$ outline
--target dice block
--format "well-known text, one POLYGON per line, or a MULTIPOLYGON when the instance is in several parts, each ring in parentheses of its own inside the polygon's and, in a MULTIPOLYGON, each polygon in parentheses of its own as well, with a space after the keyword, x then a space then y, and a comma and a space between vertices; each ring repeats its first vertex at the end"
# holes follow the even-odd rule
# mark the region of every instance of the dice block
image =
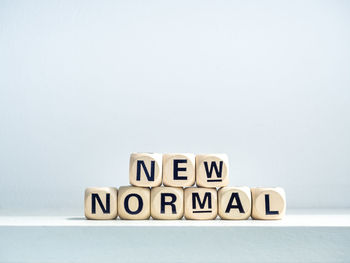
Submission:
POLYGON ((121 219, 136 220, 142 220, 149 219, 150 215, 150 188, 140 187, 128 186, 124 186, 119 188, 118 197, 118 214, 121 219))
POLYGON ((129 170, 129 179, 131 184, 135 186, 146 187, 156 187, 161 185, 162 181, 162 154, 154 153, 132 153, 130 157, 129 170))
POLYGON ((182 219, 184 211, 183 196, 183 188, 167 187, 156 187, 151 189, 151 215, 153 219, 171 220, 182 219))
POLYGON ((191 187, 184 190, 185 219, 198 220, 209 220, 217 218, 217 193, 216 189, 210 188, 201 188, 191 187))
POLYGON ((190 153, 177 154, 176 153, 172 154, 163 154, 163 183, 165 186, 178 187, 184 187, 193 186, 195 182, 195 155, 190 153))
POLYGON ((229 181, 229 165, 228 158, 226 154, 202 154, 196 156, 196 182, 197 186, 202 187, 210 188, 211 187, 223 187, 228 185, 229 181))
POLYGON ((251 188, 252 198, 252 218, 255 219, 269 220, 282 219, 285 214, 286 207, 286 203, 285 192, 282 188, 278 187, 274 188, 251 188))
POLYGON ((92 187, 85 190, 84 207, 85 216, 87 219, 100 220, 109 220, 117 218, 117 188, 111 187, 92 187))
POLYGON ((218 192, 218 212, 219 216, 223 219, 230 220, 244 220, 249 218, 251 214, 251 192, 249 187, 222 187, 218 192))

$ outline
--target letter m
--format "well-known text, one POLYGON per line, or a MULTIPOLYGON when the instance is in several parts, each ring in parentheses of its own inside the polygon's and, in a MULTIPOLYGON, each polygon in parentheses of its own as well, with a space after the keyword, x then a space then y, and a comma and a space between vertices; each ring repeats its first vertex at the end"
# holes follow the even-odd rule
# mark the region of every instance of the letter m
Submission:
POLYGON ((211 209, 212 207, 212 203, 211 194, 208 192, 206 192, 204 196, 203 201, 200 200, 200 198, 199 193, 192 193, 192 208, 195 209, 196 209, 196 205, 198 202, 200 209, 204 209, 205 207, 206 202, 208 201, 208 208, 211 209))

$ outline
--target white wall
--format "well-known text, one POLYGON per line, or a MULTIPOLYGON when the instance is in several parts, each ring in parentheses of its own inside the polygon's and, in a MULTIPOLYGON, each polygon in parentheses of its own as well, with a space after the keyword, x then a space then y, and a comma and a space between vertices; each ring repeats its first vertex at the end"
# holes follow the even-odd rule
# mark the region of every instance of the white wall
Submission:
POLYGON ((350 186, 350 102, 350 4, 346 1, 193 1, 0 1, 0 213, 10 210, 36 211, 47 209, 58 211, 82 210, 84 188, 88 186, 118 186, 128 184, 128 159, 131 151, 177 152, 224 152, 229 155, 231 167, 231 185, 266 186, 283 186, 286 190, 289 207, 350 207, 350 202, 347 193, 350 186))

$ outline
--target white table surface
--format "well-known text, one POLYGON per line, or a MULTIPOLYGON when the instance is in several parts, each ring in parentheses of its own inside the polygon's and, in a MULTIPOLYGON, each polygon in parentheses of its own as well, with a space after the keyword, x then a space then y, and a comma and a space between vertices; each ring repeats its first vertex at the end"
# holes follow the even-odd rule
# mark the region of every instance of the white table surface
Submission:
POLYGON ((5 215, 0 215, 0 262, 96 262, 234 262, 350 262, 350 210, 289 210, 284 220, 268 221, 258 220, 228 221, 219 219, 207 221, 178 220, 174 221, 142 220, 138 221, 114 220, 103 221, 93 220, 86 220, 82 215, 62 216, 29 215, 31 216, 5 215))

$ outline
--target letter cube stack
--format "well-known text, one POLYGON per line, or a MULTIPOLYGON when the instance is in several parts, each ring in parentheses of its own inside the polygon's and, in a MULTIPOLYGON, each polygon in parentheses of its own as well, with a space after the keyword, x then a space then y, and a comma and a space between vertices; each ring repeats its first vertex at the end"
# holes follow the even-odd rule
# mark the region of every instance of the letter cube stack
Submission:
POLYGON ((227 154, 202 154, 196 155, 188 153, 178 154, 132 153, 130 157, 129 172, 129 178, 131 186, 123 186, 118 189, 113 187, 89 188, 85 189, 85 215, 87 219, 111 220, 117 218, 131 220, 145 220, 151 218, 161 220, 173 220, 185 218, 192 220, 214 220, 219 215, 221 219, 230 220, 245 220, 252 216, 252 219, 271 220, 283 218, 286 209, 285 192, 281 187, 269 188, 229 187, 229 166, 227 154))

